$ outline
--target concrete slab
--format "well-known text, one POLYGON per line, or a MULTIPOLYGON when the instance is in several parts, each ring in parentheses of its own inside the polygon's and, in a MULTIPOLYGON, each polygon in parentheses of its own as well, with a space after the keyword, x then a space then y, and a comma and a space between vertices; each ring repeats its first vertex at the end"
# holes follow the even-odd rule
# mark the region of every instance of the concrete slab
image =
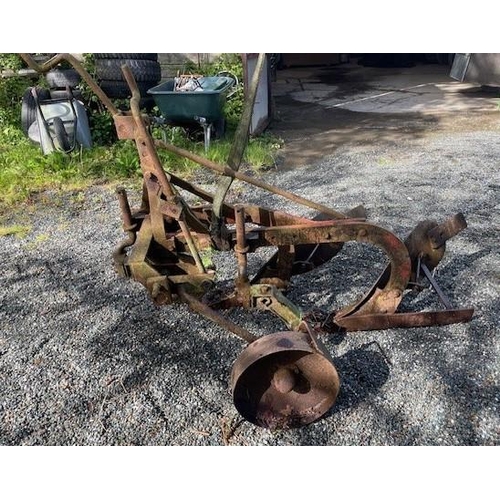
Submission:
POLYGON ((446 133, 452 130, 498 130, 500 122, 500 89, 485 89, 475 84, 458 82, 449 77, 449 67, 435 64, 417 65, 411 68, 370 68, 351 63, 337 66, 295 68, 278 71, 276 80, 272 85, 275 108, 275 119, 270 129, 283 137, 286 143, 282 168, 292 168, 316 161, 325 155, 333 154, 339 145, 349 144, 367 147, 373 142, 415 139, 431 133, 446 133))

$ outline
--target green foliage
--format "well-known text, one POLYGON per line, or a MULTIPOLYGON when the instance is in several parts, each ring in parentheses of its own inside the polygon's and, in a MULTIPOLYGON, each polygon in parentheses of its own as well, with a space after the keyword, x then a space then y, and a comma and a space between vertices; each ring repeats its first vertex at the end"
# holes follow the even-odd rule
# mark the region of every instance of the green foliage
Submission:
MULTIPOLYGON (((13 131, 21 128, 21 116, 22 98, 26 90, 32 86, 46 86, 43 77, 36 78, 21 76, 0 78, 0 131, 2 135, 12 133, 13 131)), ((10 53, 0 53, 0 70, 10 69, 16 71, 26 66, 25 63, 18 54, 10 53)))
MULTIPOLYGON (((98 98, 84 80, 78 85, 82 93, 82 99, 87 111, 93 143, 99 146, 109 145, 113 144, 117 141, 117 137, 113 120, 111 116, 98 98)), ((94 54, 87 53, 83 55, 83 65, 90 75, 95 79, 95 63, 94 54)))
POLYGON ((5 236, 15 235, 20 238, 24 238, 31 230, 31 226, 15 225, 12 225, 8 226, 0 226, 0 237, 5 236))
POLYGON ((244 98, 243 75, 243 66, 241 58, 239 54, 231 53, 224 53, 217 57, 214 61, 197 66, 195 63, 187 66, 187 70, 195 71, 206 76, 213 76, 219 73, 225 72, 236 77, 238 82, 238 86, 225 104, 223 111, 225 117, 228 130, 235 130, 239 122, 243 110, 244 98))
POLYGON ((38 145, 32 143, 20 133, 17 137, 11 134, 7 140, 5 136, 0 136, 0 209, 18 202, 27 200, 34 194, 46 189, 63 189, 79 187, 88 185, 97 180, 104 181, 111 181, 119 179, 130 179, 139 176, 139 162, 134 144, 130 141, 118 142, 111 146, 105 147, 101 146, 90 149, 84 149, 68 154, 56 151, 48 155, 44 155, 38 145))
POLYGON ((284 144, 283 140, 269 133, 265 133, 257 137, 250 138, 245 153, 244 160, 255 169, 263 169, 271 167, 276 167, 280 151, 284 144))
POLYGON ((23 94, 27 87, 27 83, 25 78, 17 77, 0 79, 0 128, 9 127, 20 127, 21 123, 21 102, 23 94))
POLYGON ((107 111, 99 107, 95 108, 91 106, 87 105, 87 109, 89 121, 89 125, 91 132, 93 143, 97 145, 110 145, 115 143, 117 139, 116 131, 112 117, 107 111))
MULTIPOLYGON (((20 123, 21 107, 21 98, 27 87, 43 83, 43 78, 36 83, 31 79, 14 77, 0 80, 0 212, 10 206, 30 199, 38 193, 48 189, 60 190, 81 188, 96 182, 107 182, 140 179, 141 174, 139 158, 133 141, 117 141, 113 120, 100 101, 83 82, 81 86, 84 104, 88 112, 94 147, 75 151, 69 154, 57 152, 44 156, 39 146, 31 142, 22 132, 20 123)), ((232 143, 233 130, 239 120, 243 99, 243 95, 229 101, 225 111, 230 127, 224 139, 213 140, 207 155, 204 150, 203 133, 189 133, 184 128, 164 126, 152 130, 154 136, 222 164, 226 163, 232 143)), ((255 168, 274 166, 281 142, 271 135, 265 135, 250 139, 243 162, 255 168)), ((164 150, 159 150, 158 154, 166 170, 187 176, 200 167, 191 161, 164 150)), ((241 80, 243 70, 238 56, 234 54, 224 54, 214 62, 204 74, 215 74, 221 71, 231 71, 241 80)), ((0 66, 15 68, 23 64, 16 54, 0 54, 0 66)), ((85 67, 93 75, 93 56, 85 55, 85 67)), ((128 110, 128 101, 115 101, 115 105, 128 110)))
MULTIPOLYGON (((201 131, 197 134, 190 134, 180 127, 163 126, 159 129, 153 129, 153 138, 161 139, 171 143, 181 148, 186 149, 217 163, 226 164, 233 143, 234 131, 228 131, 222 139, 212 140, 208 152, 205 152, 203 135, 201 131)), ((264 169, 276 166, 279 154, 284 141, 270 133, 265 133, 257 137, 250 137, 243 159, 243 164, 254 169, 264 169)), ((168 170, 186 172, 198 167, 196 163, 164 150, 159 150, 159 156, 168 170)))
MULTIPOLYGON (((22 77, 10 77, 8 78, 0 78, 0 130, 5 127, 12 128, 16 128, 20 127, 21 119, 21 99, 24 92, 29 85, 29 80, 22 77)), ((6 69, 17 70, 23 67, 23 60, 16 54, 8 53, 0 54, 0 70, 6 69)))
POLYGON ((227 101, 224 107, 224 113, 228 129, 232 130, 236 129, 240 120, 242 114, 244 102, 243 70, 243 66, 241 58, 238 54, 221 54, 213 63, 213 75, 222 72, 226 72, 237 77, 238 85, 235 91, 227 101))
POLYGON ((24 65, 23 61, 19 55, 14 53, 0 53, 0 69, 6 69, 17 70, 21 69, 24 65))

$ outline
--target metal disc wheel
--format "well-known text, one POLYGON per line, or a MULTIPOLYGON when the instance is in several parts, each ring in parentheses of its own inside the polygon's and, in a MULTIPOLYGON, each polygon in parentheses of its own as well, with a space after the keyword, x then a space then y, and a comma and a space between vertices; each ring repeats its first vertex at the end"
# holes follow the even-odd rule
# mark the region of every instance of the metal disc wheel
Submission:
POLYGON ((259 426, 274 429, 301 427, 318 419, 332 407, 338 395, 340 384, 338 373, 329 354, 318 340, 303 332, 286 331, 268 335, 253 342, 243 351, 234 364, 231 376, 231 385, 235 407, 245 419, 259 426))

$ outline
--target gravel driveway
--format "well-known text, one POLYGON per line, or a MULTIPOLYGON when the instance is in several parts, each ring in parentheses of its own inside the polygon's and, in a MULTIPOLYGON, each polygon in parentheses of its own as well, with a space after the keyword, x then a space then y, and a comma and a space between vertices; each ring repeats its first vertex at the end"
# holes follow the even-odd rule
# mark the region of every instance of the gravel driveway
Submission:
MULTIPOLYGON (((263 174, 266 181, 342 211, 363 203, 370 219, 404 238, 419 221, 430 218, 440 222, 460 211, 465 215, 469 227, 447 243, 447 252, 438 269, 437 279, 455 306, 476 308, 471 323, 428 328, 350 333, 323 338, 341 376, 341 390, 335 406, 319 421, 299 430, 269 431, 242 420, 231 402, 228 372, 244 346, 242 341, 180 304, 159 308, 153 305, 140 285, 116 276, 110 254, 123 235, 113 188, 101 185, 77 194, 42 194, 37 204, 11 216, 7 222, 32 226, 26 237, 8 236, 0 239, 0 445, 496 445, 500 444, 500 341, 499 337, 500 279, 499 229, 500 225, 500 122, 490 112, 486 126, 462 112, 460 126, 421 114, 364 116, 363 127, 349 131, 357 116, 342 109, 328 116, 333 126, 342 115, 348 124, 324 135, 319 128, 327 114, 317 107, 316 120, 308 120, 315 157, 307 165, 291 170, 272 169, 263 174), (349 143, 351 135, 363 140, 349 143)), ((367 290, 385 264, 379 252, 360 244, 347 244, 335 260, 307 274, 295 277, 288 297, 306 310, 312 307, 335 308, 346 304, 367 290)), ((249 202, 308 216, 314 213, 261 191, 235 182, 229 201, 249 202)), ((280 321, 262 312, 233 310, 228 316, 257 335, 284 330, 280 321)), ((406 295, 401 307, 407 311, 442 308, 434 293, 427 289, 417 295, 406 295)), ((235 257, 221 252, 215 258, 220 282, 231 279, 236 271, 235 257)), ((298 152, 307 147, 308 137, 298 129, 292 135, 298 152)), ((264 259, 263 252, 250 255, 251 267, 264 259)), ((200 181, 210 185, 212 177, 200 173, 200 181)))
MULTIPOLYGON (((228 382, 229 369, 243 347, 242 342, 179 304, 157 309, 149 300, 141 286, 116 276, 109 255, 122 236, 116 200, 110 187, 96 187, 57 203, 49 197, 32 212, 14 216, 12 222, 32 223, 32 231, 24 238, 8 236, 1 239, 0 315, 0 445, 90 445, 267 445, 473 445, 500 444, 499 337, 500 257, 497 249, 500 222, 499 132, 471 132, 447 136, 439 134, 415 141, 357 149, 340 148, 335 156, 298 171, 265 173, 269 182, 342 210, 364 202, 371 220, 404 237, 420 219, 434 218, 440 221, 462 210, 470 226, 450 241, 437 278, 455 305, 477 309, 471 323, 418 329, 354 333, 324 339, 340 373, 342 388, 336 405, 321 421, 297 430, 271 432, 241 420, 231 401, 228 382)), ((302 306, 335 307, 363 291, 383 264, 374 251, 347 244, 343 252, 328 265, 296 278, 290 297, 302 306)), ((280 322, 260 312, 232 311, 230 317, 258 335, 283 329, 280 322)), ((236 186, 238 199, 305 214, 309 212, 259 191, 236 186)), ((440 308, 434 295, 427 291, 403 301, 406 309, 440 308)), ((221 253, 215 258, 223 280, 231 277, 236 265, 231 256, 221 253)), ((252 263, 263 257, 254 255, 252 263)))

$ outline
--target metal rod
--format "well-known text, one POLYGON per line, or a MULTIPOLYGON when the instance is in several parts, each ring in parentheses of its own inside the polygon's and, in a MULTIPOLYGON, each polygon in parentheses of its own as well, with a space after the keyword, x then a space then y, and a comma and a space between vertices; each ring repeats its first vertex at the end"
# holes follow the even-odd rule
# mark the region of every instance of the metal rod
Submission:
POLYGON ((257 60, 256 64, 244 103, 242 115, 235 134, 233 143, 227 161, 229 167, 235 171, 239 169, 247 144, 257 92, 261 76, 266 59, 266 53, 260 53, 257 60))
POLYGON ((199 187, 194 185, 186 180, 180 178, 173 174, 169 172, 170 182, 174 185, 183 189, 210 203, 213 201, 213 194, 206 191, 199 187))
POLYGON ((135 225, 133 222, 133 220, 130 207, 125 189, 123 187, 119 187, 115 190, 117 195, 122 217, 123 226, 126 231, 132 229, 135 225))
POLYGON ((304 262, 307 263, 310 261, 319 248, 321 246, 318 244, 316 244, 314 248, 307 258, 304 262))
POLYGON ((155 140, 155 144, 159 147, 167 150, 189 159, 224 176, 234 178, 255 186, 299 204, 319 211, 335 219, 346 219, 347 216, 328 207, 314 202, 300 196, 281 189, 258 179, 251 177, 205 158, 173 145, 160 140, 155 140))
POLYGON ((248 248, 246 239, 245 224, 245 211, 243 206, 240 205, 235 208, 236 236, 237 243, 235 248, 238 264, 237 275, 237 281, 239 284, 248 282, 247 265, 247 256, 248 248))
POLYGON ((67 53, 58 54, 44 63, 40 65, 27 53, 19 53, 20 57, 24 60, 29 67, 39 73, 45 73, 58 65, 63 61, 68 61, 92 90, 96 94, 112 116, 124 114, 123 112, 117 109, 109 98, 94 80, 79 61, 72 55, 67 53))
POLYGON ((381 330, 396 328, 402 328, 425 327, 437 325, 445 325, 471 321, 474 309, 451 309, 447 310, 410 313, 378 314, 355 315, 334 320, 335 324, 346 331, 358 331, 381 330))
MULTIPOLYGON (((238 171, 248 142, 248 138, 258 86, 266 58, 266 53, 261 53, 258 57, 256 64, 245 100, 242 115, 235 134, 227 162, 227 166, 234 171, 238 171)), ((219 181, 214 198, 212 217, 212 224, 215 228, 219 227, 223 203, 229 189, 233 181, 232 177, 227 177, 219 181)))
POLYGON ((188 245, 190 251, 197 267, 200 273, 205 274, 206 270, 198 251, 191 233, 186 223, 182 220, 178 220, 179 225, 182 232, 188 245))
MULTIPOLYGON (((154 143, 144 123, 139 105, 140 99, 140 93, 132 72, 128 66, 122 65, 122 71, 128 85, 132 92, 132 96, 130 103, 132 114, 137 128, 136 137, 136 141, 141 157, 141 164, 144 171, 152 169, 160 184, 163 192, 168 198, 174 198, 176 193, 160 162, 154 143)), ((197 267, 200 273, 206 273, 206 271, 191 233, 183 217, 178 223, 197 267)))
POLYGON ((433 277, 432 274, 426 265, 421 261, 421 268, 441 301, 446 309, 454 309, 451 303, 447 297, 441 289, 436 281, 433 277))
POLYGON ((192 310, 206 317, 223 328, 226 329, 247 342, 250 343, 254 342, 259 337, 257 337, 235 323, 229 320, 205 304, 201 302, 193 296, 189 294, 181 287, 179 287, 178 294, 189 306, 192 310))
POLYGON ((130 100, 130 108, 137 128, 136 141, 140 147, 139 149, 142 153, 141 158, 141 165, 145 163, 152 169, 160 184, 164 193, 168 197, 173 197, 175 192, 163 168, 154 146, 154 143, 144 123, 140 108, 140 92, 132 72, 128 66, 124 65, 121 68, 125 79, 132 93, 132 97, 130 100))

